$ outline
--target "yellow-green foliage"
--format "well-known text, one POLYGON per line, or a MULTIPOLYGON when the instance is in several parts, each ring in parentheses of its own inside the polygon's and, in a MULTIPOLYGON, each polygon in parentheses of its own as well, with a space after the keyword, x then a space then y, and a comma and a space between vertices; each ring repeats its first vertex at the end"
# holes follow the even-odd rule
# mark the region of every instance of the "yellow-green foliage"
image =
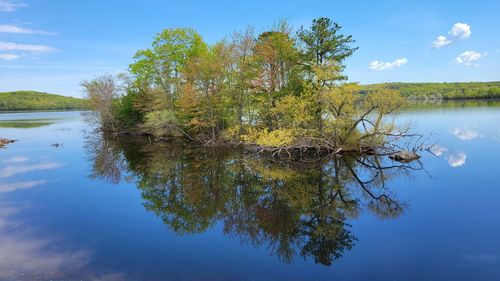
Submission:
POLYGON ((311 95, 304 95, 299 97, 295 96, 286 96, 277 102, 276 106, 273 110, 273 114, 278 117, 279 122, 279 126, 283 128, 308 128, 314 120, 314 116, 311 110, 314 107, 313 98, 311 95))
POLYGON ((252 128, 250 128, 246 134, 241 136, 241 139, 245 142, 249 143, 253 143, 265 147, 284 147, 292 145, 294 143, 295 137, 294 131, 291 129, 278 129, 270 131, 266 128, 259 130, 252 128))
POLYGON ((172 135, 176 133, 175 128, 177 124, 177 120, 173 112, 168 110, 164 110, 160 111, 154 111, 150 112, 145 115, 145 121, 143 125, 142 124, 143 129, 147 131, 153 135, 158 137, 163 136, 167 136, 172 135))
POLYGON ((404 102, 403 98, 399 92, 395 90, 378 89, 366 95, 364 106, 368 108, 375 107, 379 113, 384 114, 388 114, 392 112, 402 106, 404 102))

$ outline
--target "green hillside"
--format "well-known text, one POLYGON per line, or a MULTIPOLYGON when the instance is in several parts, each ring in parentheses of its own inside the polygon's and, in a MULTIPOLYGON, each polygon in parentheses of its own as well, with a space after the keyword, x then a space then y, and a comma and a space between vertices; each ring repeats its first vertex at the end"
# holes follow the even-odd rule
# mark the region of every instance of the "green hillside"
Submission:
POLYGON ((494 82, 467 82, 445 83, 390 83, 366 85, 362 86, 362 91, 368 92, 376 88, 380 87, 388 89, 392 89, 400 91, 405 97, 414 99, 431 98, 454 99, 472 99, 495 98, 500 98, 500 81, 494 82))
POLYGON ((17 91, 13 92, 0 92, 0 111, 27 110, 55 110, 78 109, 84 109, 88 108, 87 100, 83 99, 63 96, 33 91, 17 91))

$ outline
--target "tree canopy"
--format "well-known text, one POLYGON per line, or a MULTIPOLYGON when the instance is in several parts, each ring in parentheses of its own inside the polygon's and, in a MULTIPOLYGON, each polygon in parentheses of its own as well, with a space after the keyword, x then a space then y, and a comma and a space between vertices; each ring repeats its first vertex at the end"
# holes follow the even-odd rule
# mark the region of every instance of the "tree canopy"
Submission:
MULTIPOLYGON (((137 52, 124 80, 125 90, 105 106, 94 106, 108 124, 113 124, 113 130, 132 130, 159 138, 178 137, 201 141, 206 144, 229 143, 253 145, 276 152, 303 150, 350 151, 365 151, 384 147, 384 137, 404 134, 397 127, 384 122, 385 117, 399 107, 401 100, 395 90, 378 89, 365 95, 358 95, 360 89, 357 84, 344 82, 347 78, 343 73, 346 61, 357 49, 351 35, 344 35, 340 25, 327 18, 314 19, 310 28, 301 27, 296 34, 286 21, 280 20, 268 30, 256 35, 252 28, 234 33, 222 40, 213 44, 207 44, 195 30, 187 28, 173 28, 165 30, 156 35, 150 47, 137 52)), ((87 88, 90 97, 94 95, 87 88)))

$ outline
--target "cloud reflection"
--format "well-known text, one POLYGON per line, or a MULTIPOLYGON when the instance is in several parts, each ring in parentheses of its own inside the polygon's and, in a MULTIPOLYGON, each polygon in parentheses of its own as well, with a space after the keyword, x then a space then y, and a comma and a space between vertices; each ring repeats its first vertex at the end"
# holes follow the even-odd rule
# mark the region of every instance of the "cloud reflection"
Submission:
POLYGON ((50 246, 57 245, 54 241, 31 234, 32 230, 21 222, 13 220, 12 216, 19 212, 19 208, 2 205, 0 207, 0 280, 30 280, 56 277, 56 272, 60 272, 69 267, 82 267, 88 263, 88 252, 83 250, 67 251, 59 251, 49 250, 50 246), (49 273, 54 273, 54 277, 49 273))
POLYGON ((443 155, 443 153, 448 151, 449 150, 445 147, 442 147, 436 144, 437 145, 435 145, 431 148, 431 152, 435 155, 438 156, 438 157, 443 155))
POLYGON ((13 157, 9 159, 4 160, 1 162, 8 163, 20 163, 28 161, 29 159, 25 157, 20 156, 16 156, 14 157, 13 157))
POLYGON ((468 261, 473 262, 475 262, 485 264, 496 264, 498 260, 498 258, 496 255, 488 254, 463 254, 465 255, 461 255, 461 258, 468 261))
POLYGON ((479 137, 479 133, 475 130, 471 129, 468 129, 456 128, 453 132, 454 135, 461 140, 468 141, 466 140, 471 140, 476 138, 479 137))
POLYGON ((44 180, 36 180, 32 181, 17 182, 11 183, 4 183, 0 184, 0 193, 4 193, 11 192, 18 190, 28 189, 39 185, 45 184, 47 182, 44 180))
POLYGON ((27 173, 35 171, 45 170, 49 170, 57 168, 61 166, 59 163, 52 163, 48 162, 50 163, 45 163, 30 165, 22 165, 8 166, 0 170, 0 178, 7 178, 15 175, 27 173))
POLYGON ((76 249, 65 247, 65 242, 50 236, 41 235, 30 225, 28 225, 14 218, 23 210, 18 206, 14 207, 0 202, 0 280, 16 280, 20 281, 37 280, 80 280, 103 281, 118 281, 127 279, 124 273, 106 270, 106 273, 99 273, 100 270, 91 266, 92 252, 86 249, 81 247, 76 249))
POLYGON ((466 162, 467 156, 464 152, 460 152, 455 154, 450 154, 450 155, 446 157, 446 159, 451 167, 458 167, 463 166, 466 162))

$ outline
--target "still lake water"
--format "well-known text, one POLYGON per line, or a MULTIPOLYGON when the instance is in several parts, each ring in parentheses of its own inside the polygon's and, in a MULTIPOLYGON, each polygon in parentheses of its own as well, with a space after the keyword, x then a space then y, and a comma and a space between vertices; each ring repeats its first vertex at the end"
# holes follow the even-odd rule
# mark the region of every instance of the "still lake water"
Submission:
POLYGON ((452 106, 421 107, 407 110, 401 114, 399 122, 412 123, 415 131, 429 135, 438 145, 434 155, 424 153, 420 163, 403 166, 384 158, 348 156, 308 164, 276 162, 262 156, 235 150, 206 149, 170 144, 150 144, 145 138, 112 139, 86 132, 79 112, 9 113, 0 114, 0 137, 19 140, 0 151, 0 280, 341 280, 500 280, 500 185, 498 181, 500 157, 500 104, 481 103, 452 106))

